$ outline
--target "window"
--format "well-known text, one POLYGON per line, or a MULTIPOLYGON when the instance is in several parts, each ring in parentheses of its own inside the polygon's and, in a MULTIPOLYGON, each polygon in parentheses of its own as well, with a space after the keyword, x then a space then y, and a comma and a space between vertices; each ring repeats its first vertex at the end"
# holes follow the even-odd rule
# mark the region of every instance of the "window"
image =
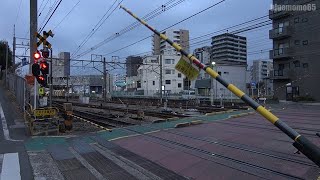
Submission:
POLYGON ((308 68, 308 63, 303 63, 303 68, 308 68))
POLYGON ((284 64, 279 64, 278 67, 279 70, 283 70, 284 68, 284 64))
POLYGON ((166 79, 165 84, 171 84, 171 80, 167 80, 166 79))
POLYGON ((300 45, 300 40, 295 40, 294 43, 296 45, 300 45))
POLYGON ((165 59, 165 64, 174 64, 175 63, 174 59, 165 59))
POLYGON ((218 73, 221 77, 221 72, 219 72, 218 73))
POLYGON ((303 17, 302 22, 308 22, 308 18, 304 18, 303 17))
POLYGON ((178 73, 178 78, 181 78, 181 73, 178 73))
POLYGON ((305 40, 301 43, 304 45, 308 45, 308 40, 305 40))
POLYGON ((293 61, 293 63, 295 66, 296 67, 300 67, 300 61, 296 60, 298 61, 293 61))
POLYGON ((167 69, 165 70, 165 74, 175 74, 175 70, 167 69))
POLYGON ((153 81, 153 85, 155 85, 155 81, 153 81))
POLYGON ((224 74, 229 74, 229 72, 224 72, 224 74))
POLYGON ((300 19, 299 17, 298 17, 294 19, 294 23, 299 23, 300 19))
POLYGON ((182 86, 182 84, 180 83, 178 83, 178 88, 181 88, 182 86))

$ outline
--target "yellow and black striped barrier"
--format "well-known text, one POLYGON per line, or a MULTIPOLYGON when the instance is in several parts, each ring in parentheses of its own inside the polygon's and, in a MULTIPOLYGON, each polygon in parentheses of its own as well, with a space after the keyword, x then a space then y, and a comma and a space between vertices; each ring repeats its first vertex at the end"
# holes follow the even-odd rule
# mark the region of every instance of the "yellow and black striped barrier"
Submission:
POLYGON ((183 55, 187 57, 191 62, 201 69, 202 69, 214 78, 234 94, 240 98, 269 121, 290 137, 290 138, 294 140, 293 146, 297 148, 301 152, 316 164, 320 167, 320 149, 306 138, 301 135, 296 131, 290 127, 273 114, 251 98, 239 89, 234 85, 229 83, 222 78, 218 73, 208 66, 206 66, 199 61, 193 54, 189 54, 180 47, 179 44, 172 42, 166 35, 162 34, 158 31, 152 27, 148 25, 145 21, 139 18, 126 8, 122 6, 119 7, 124 10, 133 17, 153 32, 172 46, 183 55))

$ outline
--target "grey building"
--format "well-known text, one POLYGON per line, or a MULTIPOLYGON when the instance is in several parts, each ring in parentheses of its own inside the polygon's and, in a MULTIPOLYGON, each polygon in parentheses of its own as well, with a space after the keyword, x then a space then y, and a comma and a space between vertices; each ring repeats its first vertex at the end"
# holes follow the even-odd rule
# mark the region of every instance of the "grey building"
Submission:
POLYGON ((52 69, 53 78, 54 77, 66 77, 70 76, 70 52, 60 52, 58 56, 58 59, 53 60, 52 69))
MULTIPOLYGON (((188 30, 178 29, 170 29, 162 32, 161 33, 166 35, 169 39, 176 43, 177 43, 187 52, 189 52, 189 32, 188 30)), ((181 55, 180 52, 176 51, 173 47, 164 40, 159 37, 159 36, 154 34, 152 38, 152 45, 153 55, 181 55)))
POLYGON ((218 63, 231 63, 235 64, 246 65, 247 63, 247 42, 246 37, 244 37, 228 33, 223 34, 212 37, 212 41, 211 46, 212 44, 212 49, 211 60, 218 63))
POLYGON ((273 83, 271 79, 270 78, 270 73, 273 72, 273 62, 269 60, 254 60, 253 63, 251 71, 251 78, 252 76, 251 82, 253 82, 257 84, 256 86, 257 90, 256 94, 259 96, 264 95, 271 95, 273 92, 273 83))
POLYGON ((262 81, 267 78, 269 78, 270 74, 270 73, 273 69, 273 62, 268 60, 253 60, 252 73, 252 81, 257 83, 262 81))
MULTIPOLYGON (((277 9, 269 11, 269 17, 273 22, 273 28, 269 31, 269 36, 273 41, 273 48, 270 52, 270 58, 273 59, 274 65, 274 71, 270 74, 274 84, 274 93, 277 98, 281 100, 292 100, 296 98, 311 98, 317 101, 320 101, 320 94, 318 91, 320 85, 315 82, 319 82, 320 56, 320 33, 319 29, 320 23, 320 15, 318 9, 311 9, 310 11, 299 8, 300 10, 283 9, 280 11, 277 9)), ((273 0, 273 4, 284 5, 307 6, 320 8, 320 0, 285 0, 273 0)))
MULTIPOLYGON (((203 46, 205 47, 197 48, 195 49, 193 54, 194 54, 199 61, 204 64, 208 65, 210 63, 211 47, 209 46, 203 46)), ((200 71, 198 78, 199 79, 209 78, 209 76, 206 72, 202 71, 200 71)))
POLYGON ((126 59, 126 76, 129 77, 133 76, 137 76, 137 71, 139 67, 143 62, 143 61, 142 57, 138 56, 128 56, 126 59))

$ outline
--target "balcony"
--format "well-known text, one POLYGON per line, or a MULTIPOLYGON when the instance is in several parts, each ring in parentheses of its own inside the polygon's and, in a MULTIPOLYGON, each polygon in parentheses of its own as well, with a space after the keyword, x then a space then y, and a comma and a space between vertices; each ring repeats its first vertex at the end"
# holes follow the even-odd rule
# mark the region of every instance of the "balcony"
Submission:
POLYGON ((277 11, 269 10, 269 19, 274 20, 286 17, 291 15, 292 14, 288 11, 277 11))
POLYGON ((293 52, 292 48, 286 47, 288 48, 282 48, 270 50, 270 59, 275 59, 273 60, 280 59, 288 59, 292 57, 293 53, 293 52))
POLYGON ((287 27, 276 28, 269 31, 269 38, 271 39, 278 40, 290 37, 293 32, 293 28, 290 26, 285 26, 287 27))
POLYGON ((286 70, 274 70, 270 72, 270 79, 277 80, 286 80, 290 79, 288 73, 288 71, 286 70))

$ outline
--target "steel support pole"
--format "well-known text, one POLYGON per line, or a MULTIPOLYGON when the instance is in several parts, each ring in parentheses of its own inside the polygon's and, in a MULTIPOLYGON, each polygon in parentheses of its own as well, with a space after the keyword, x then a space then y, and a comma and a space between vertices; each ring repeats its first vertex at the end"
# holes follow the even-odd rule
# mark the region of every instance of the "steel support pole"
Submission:
POLYGON ((163 84, 163 75, 162 68, 163 64, 162 60, 163 62, 162 55, 159 55, 159 61, 160 67, 159 65, 160 73, 160 80, 159 82, 160 86, 159 90, 160 94, 160 104, 164 103, 163 102, 163 96, 162 92, 163 92, 162 88, 163 84))
MULTIPOLYGON (((103 81, 104 79, 103 84, 103 97, 105 103, 107 100, 107 79, 106 64, 106 59, 104 56, 103 61, 103 81)), ((109 85, 110 87, 110 84, 109 85)))
POLYGON ((53 85, 53 76, 52 72, 53 73, 52 69, 53 65, 53 60, 52 56, 53 57, 52 55, 53 51, 51 47, 50 51, 51 55, 50 56, 50 77, 49 75, 50 83, 50 87, 49 100, 50 98, 49 102, 50 100, 49 104, 51 108, 52 106, 52 101, 53 85))

